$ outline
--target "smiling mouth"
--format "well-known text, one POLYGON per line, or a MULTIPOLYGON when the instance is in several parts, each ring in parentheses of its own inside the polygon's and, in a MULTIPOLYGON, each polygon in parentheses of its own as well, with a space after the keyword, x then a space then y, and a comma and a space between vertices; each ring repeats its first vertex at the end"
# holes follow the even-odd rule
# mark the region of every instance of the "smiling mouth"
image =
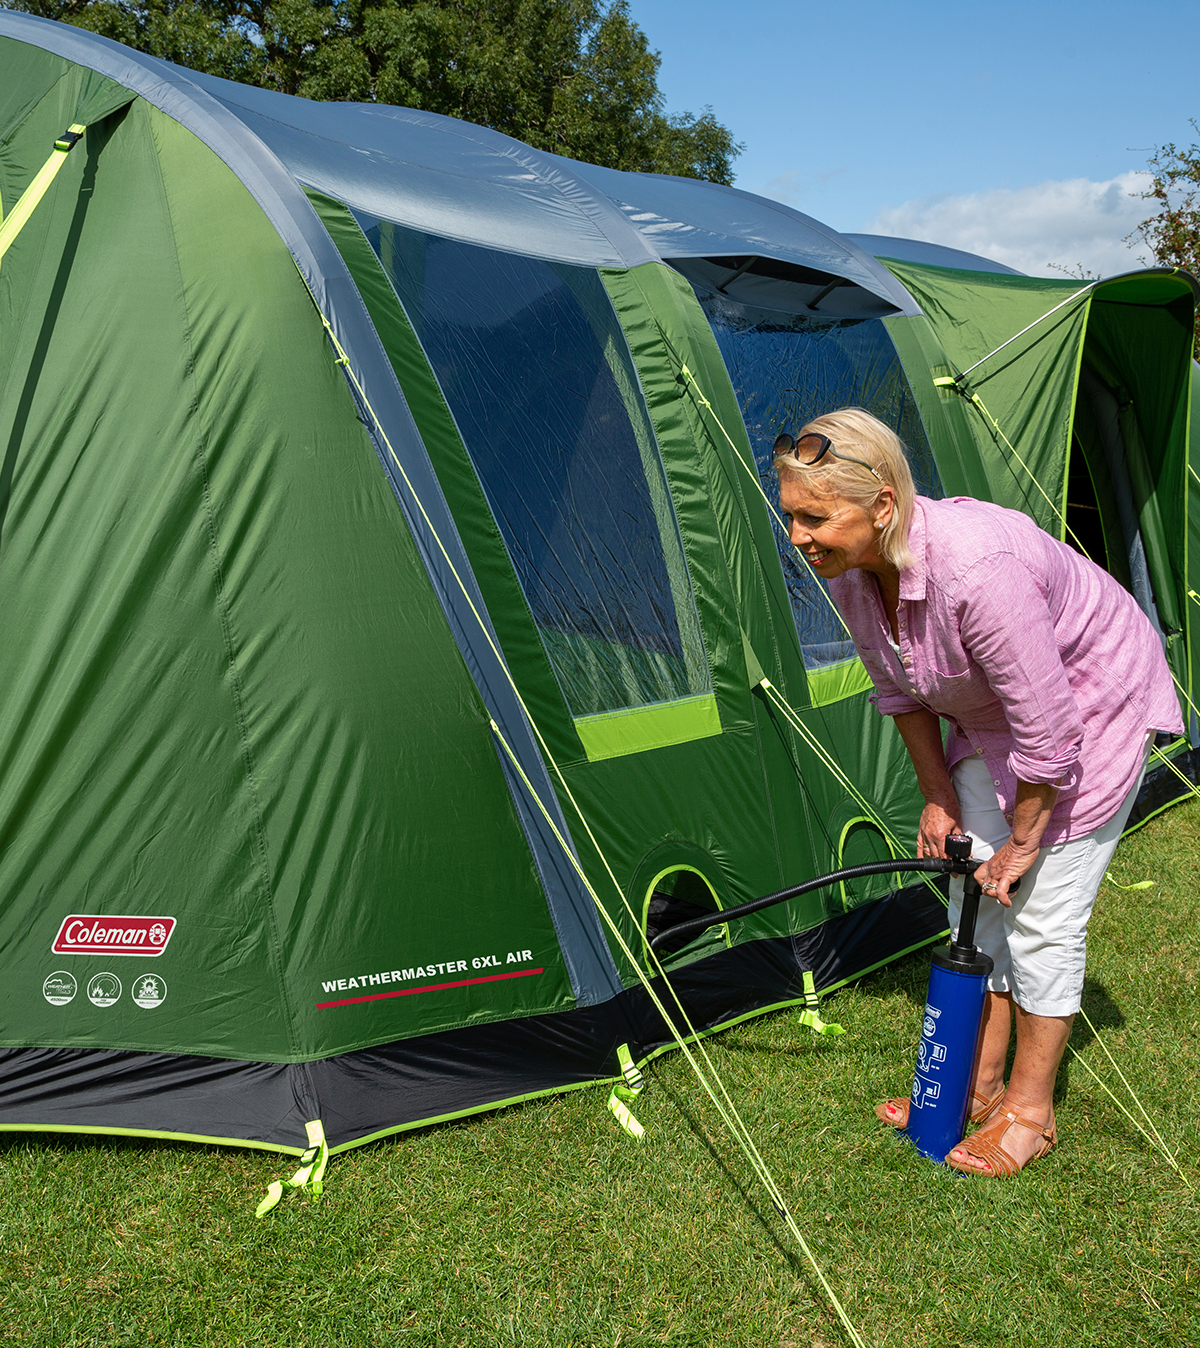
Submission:
POLYGON ((809 564, 815 567, 823 563, 830 554, 831 549, 815 552, 806 552, 804 555, 809 564))

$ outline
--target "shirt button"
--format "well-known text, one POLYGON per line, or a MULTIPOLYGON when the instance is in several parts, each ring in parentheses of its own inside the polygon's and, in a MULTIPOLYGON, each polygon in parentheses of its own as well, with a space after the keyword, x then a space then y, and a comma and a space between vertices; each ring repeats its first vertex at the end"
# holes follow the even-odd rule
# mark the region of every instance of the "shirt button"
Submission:
POLYGON ((980 748, 975 751, 978 756, 982 756, 983 752, 982 748, 980 748))
POLYGON ((997 787, 1001 785, 1001 783, 999 779, 994 779, 994 783, 993 784, 997 787))

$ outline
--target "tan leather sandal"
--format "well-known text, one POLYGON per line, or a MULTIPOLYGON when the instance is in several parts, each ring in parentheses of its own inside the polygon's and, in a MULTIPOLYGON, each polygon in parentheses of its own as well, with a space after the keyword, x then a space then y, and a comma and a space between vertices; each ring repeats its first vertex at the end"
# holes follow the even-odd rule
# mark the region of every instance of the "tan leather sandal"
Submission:
POLYGON ((1008 1111, 1001 1111, 991 1121, 991 1126, 960 1142, 945 1158, 945 1164, 961 1173, 975 1176, 1005 1178, 1015 1176, 1024 1166, 1002 1148, 1001 1142, 1011 1126, 1019 1126, 1039 1133, 1042 1138, 1041 1144, 1025 1163, 1044 1157, 1056 1143, 1056 1124, 1053 1117, 1048 1125, 1043 1125, 1008 1111), (955 1149, 986 1163, 992 1169, 982 1170, 952 1158, 955 1149))
MULTIPOLYGON (((875 1107, 875 1112, 880 1121, 890 1126, 902 1129, 907 1127, 910 1099, 890 1099, 875 1107), (902 1113, 902 1119, 889 1117, 886 1111, 890 1105, 902 1113)), ((971 1091, 971 1102, 980 1101, 979 1105, 968 1114, 967 1123, 982 1124, 992 1117, 999 1107, 1004 1097, 1006 1088, 1002 1087, 989 1101, 976 1091, 971 1091)))

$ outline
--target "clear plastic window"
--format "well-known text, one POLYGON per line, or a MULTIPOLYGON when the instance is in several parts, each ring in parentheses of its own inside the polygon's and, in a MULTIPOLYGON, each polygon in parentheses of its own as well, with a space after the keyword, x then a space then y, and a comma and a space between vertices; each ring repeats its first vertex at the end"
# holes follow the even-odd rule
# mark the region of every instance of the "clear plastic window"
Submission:
MULTIPOLYGON (((917 493, 938 499, 944 494, 920 416, 890 337, 880 319, 830 320, 750 309, 706 288, 696 287, 736 392, 764 491, 778 510, 780 485, 772 468, 774 439, 783 430, 794 432, 812 417, 846 406, 861 406, 894 429, 907 447, 917 493)), ((824 582, 797 558, 783 530, 776 526, 776 540, 806 666, 814 670, 852 657, 855 651, 824 582)))
POLYGON ((359 214, 359 221, 389 275, 435 373, 488 500, 570 710, 575 717, 678 700, 709 691, 710 679, 679 531, 651 423, 623 334, 598 273, 433 237, 359 214))

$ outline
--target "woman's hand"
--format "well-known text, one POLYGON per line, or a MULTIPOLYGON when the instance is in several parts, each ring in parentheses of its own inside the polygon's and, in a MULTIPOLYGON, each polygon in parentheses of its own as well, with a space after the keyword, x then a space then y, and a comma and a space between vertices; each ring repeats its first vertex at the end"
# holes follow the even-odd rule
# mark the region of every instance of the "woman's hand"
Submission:
POLYGON ((1019 844, 1011 837, 1004 845, 977 869, 975 876, 987 897, 994 898, 1007 908, 1012 906, 1009 890, 1010 885, 1028 871, 1037 859, 1040 849, 1036 844, 1019 844))
POLYGON ((926 802, 920 818, 917 839, 917 859, 945 857, 944 840, 948 833, 961 832, 959 803, 952 790, 949 794, 926 802))
POLYGON ((1008 841, 976 871, 975 876, 987 896, 997 899, 1004 907, 1012 907, 1009 889, 1012 882, 1025 874, 1033 865, 1039 855, 1041 839, 1048 823, 1059 793, 1057 784, 1030 783, 1018 781, 1013 814, 1012 832, 1008 841))

